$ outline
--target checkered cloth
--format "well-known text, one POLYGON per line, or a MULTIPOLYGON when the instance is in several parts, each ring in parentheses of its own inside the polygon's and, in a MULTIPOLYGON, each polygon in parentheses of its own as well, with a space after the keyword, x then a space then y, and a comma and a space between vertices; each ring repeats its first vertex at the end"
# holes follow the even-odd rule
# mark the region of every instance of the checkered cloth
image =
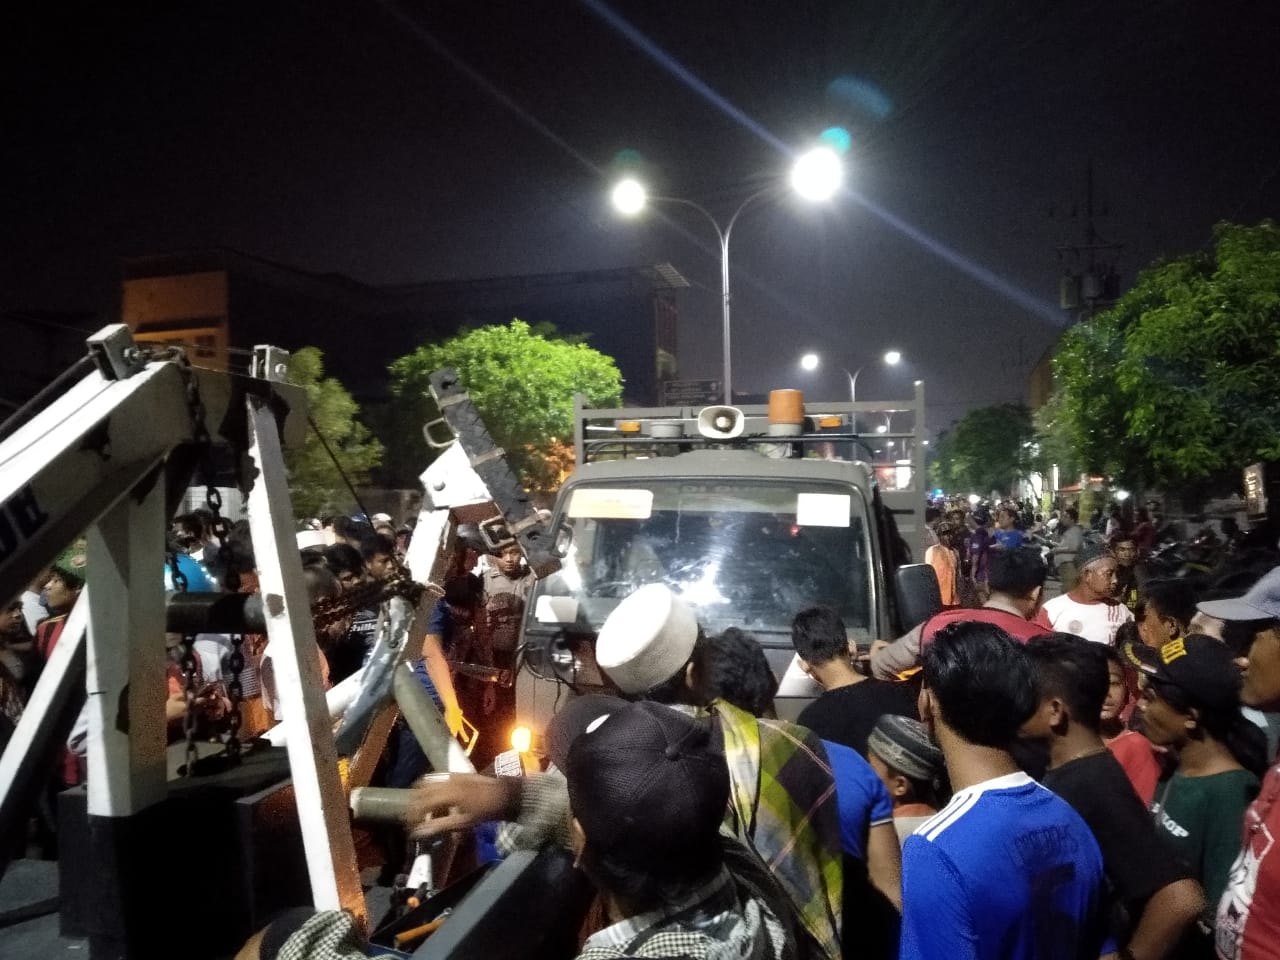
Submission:
POLYGON ((841 959, 841 932, 843 873, 839 819, 834 779, 819 738, 810 730, 793 724, 757 718, 719 699, 710 706, 722 724, 726 762, 731 776, 730 812, 725 824, 757 853, 796 907, 802 925, 825 955, 833 960, 841 959))
POLYGON ((784 955, 785 935, 782 926, 763 904, 753 898, 740 899, 737 888, 727 871, 722 870, 718 876, 680 902, 621 921, 598 932, 587 939, 577 960, 618 960, 622 958, 680 958, 690 960, 778 960, 784 955))
POLYGON ((263 960, 367 960, 368 953, 353 917, 343 911, 330 910, 318 912, 310 918, 284 941, 271 957, 263 953, 263 960))
MULTIPOLYGON (((804 929, 822 954, 835 960, 841 957, 840 941, 843 876, 838 808, 833 777, 819 738, 808 729, 780 721, 760 720, 722 700, 711 706, 723 729, 725 755, 731 778, 730 806, 723 829, 747 844, 770 870, 794 906, 804 929)), ((518 827, 503 826, 497 845, 504 856, 514 849, 535 849, 554 842, 567 846, 569 814, 567 785, 559 772, 524 779, 518 827)), ((694 714, 695 707, 673 707, 694 714)))

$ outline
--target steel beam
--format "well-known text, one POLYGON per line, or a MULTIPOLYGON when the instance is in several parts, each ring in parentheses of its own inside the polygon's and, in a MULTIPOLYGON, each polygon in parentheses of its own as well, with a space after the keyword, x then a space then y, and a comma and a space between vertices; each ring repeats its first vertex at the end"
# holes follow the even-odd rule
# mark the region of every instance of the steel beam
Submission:
POLYGON ((268 405, 250 396, 248 420, 251 458, 258 471, 248 499, 248 514, 257 563, 276 686, 287 737, 287 746, 314 903, 318 909, 347 909, 363 923, 367 917, 335 749, 301 563, 293 532, 293 515, 275 415, 268 405))
POLYGON ((165 607, 162 571, 164 567, 164 487, 158 482, 136 496, 122 499, 88 530, 87 566, 94 582, 93 601, 89 606, 87 676, 89 733, 88 774, 88 812, 91 817, 128 817, 164 799, 166 792, 166 702, 165 607))

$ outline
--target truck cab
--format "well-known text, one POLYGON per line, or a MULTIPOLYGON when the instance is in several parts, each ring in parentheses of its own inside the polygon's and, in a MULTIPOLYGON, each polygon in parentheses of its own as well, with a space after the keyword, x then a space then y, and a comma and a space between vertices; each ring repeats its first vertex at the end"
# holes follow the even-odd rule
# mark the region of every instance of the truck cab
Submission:
POLYGON ((541 730, 567 687, 580 693, 608 686, 593 659, 595 634, 620 600, 645 583, 663 582, 695 607, 703 630, 714 634, 733 625, 754 635, 781 683, 776 701, 779 717, 791 720, 821 690, 797 668, 790 637, 791 620, 797 611, 819 603, 835 608, 860 646, 911 626, 919 598, 898 596, 895 571, 923 555, 923 451, 916 425, 922 424, 923 392, 919 384, 911 405, 871 403, 810 405, 781 427, 767 406, 578 411, 578 467, 559 492, 551 522, 561 569, 536 584, 523 623, 524 666, 516 683, 519 721, 541 730), (912 422, 911 433, 859 435, 856 424, 882 420, 884 412, 912 422), (898 460, 875 453, 894 448, 907 454, 898 460))

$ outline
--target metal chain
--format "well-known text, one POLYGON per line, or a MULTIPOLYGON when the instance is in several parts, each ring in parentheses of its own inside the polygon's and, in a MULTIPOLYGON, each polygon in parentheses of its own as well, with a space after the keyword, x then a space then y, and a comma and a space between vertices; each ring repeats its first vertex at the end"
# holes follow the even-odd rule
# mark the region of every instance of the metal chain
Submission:
MULTIPOLYGON (((212 458, 212 444, 206 421, 206 411, 199 391, 198 380, 184 352, 179 348, 174 356, 185 382, 187 402, 194 441, 201 451, 201 468, 205 478, 206 507, 212 515, 210 531, 217 539, 220 546, 226 542, 229 530, 226 519, 221 515, 222 497, 214 482, 215 477, 212 458)), ((232 651, 227 660, 229 678, 225 685, 230 706, 224 754, 238 762, 242 752, 239 732, 242 722, 241 711, 243 688, 240 677, 244 667, 243 638, 240 634, 232 634, 232 651)), ((187 735, 188 775, 192 772, 196 720, 194 714, 194 693, 192 689, 195 661, 192 655, 191 662, 192 673, 188 681, 186 660, 183 662, 185 689, 188 711, 184 721, 184 731, 187 735)), ((175 556, 173 566, 176 588, 186 590, 186 579, 183 575, 181 587, 177 586, 179 576, 175 556)), ((238 576, 228 577, 228 589, 238 589, 238 576)), ((184 657, 194 641, 194 637, 184 637, 184 657)))
POLYGON ((184 633, 181 648, 180 666, 183 678, 184 701, 186 708, 183 718, 183 731, 185 739, 185 776, 189 777, 193 775, 198 755, 196 745, 197 719, 195 679, 197 664, 194 648, 194 635, 184 633))
POLYGON ((232 634, 232 651, 228 659, 230 678, 227 683, 227 693, 230 704, 230 710, 228 718, 228 738, 225 745, 225 752, 230 757, 239 759, 242 751, 242 746, 238 735, 242 720, 240 710, 242 699, 242 685, 240 679, 240 674, 244 667, 243 638, 242 634, 232 634))
MULTIPOLYGON (((196 698, 195 677, 197 665, 194 649, 195 634, 184 633, 182 637, 179 665, 182 674, 185 709, 182 724, 185 741, 185 754, 186 762, 184 775, 189 777, 193 774, 197 753, 195 744, 197 723, 195 702, 196 698)), ((174 588, 178 592, 187 592, 188 584, 185 574, 179 569, 176 551, 168 550, 166 558, 174 588)))

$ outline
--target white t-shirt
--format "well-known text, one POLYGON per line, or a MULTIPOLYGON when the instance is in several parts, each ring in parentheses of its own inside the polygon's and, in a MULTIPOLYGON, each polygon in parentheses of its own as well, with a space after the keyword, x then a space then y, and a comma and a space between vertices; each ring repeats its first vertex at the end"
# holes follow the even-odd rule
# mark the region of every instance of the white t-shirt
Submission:
POLYGON ((1048 600, 1043 607, 1055 631, 1074 634, 1095 642, 1113 645, 1117 631, 1121 625, 1134 619, 1130 610, 1123 603, 1081 603, 1074 600, 1066 593, 1048 600))

